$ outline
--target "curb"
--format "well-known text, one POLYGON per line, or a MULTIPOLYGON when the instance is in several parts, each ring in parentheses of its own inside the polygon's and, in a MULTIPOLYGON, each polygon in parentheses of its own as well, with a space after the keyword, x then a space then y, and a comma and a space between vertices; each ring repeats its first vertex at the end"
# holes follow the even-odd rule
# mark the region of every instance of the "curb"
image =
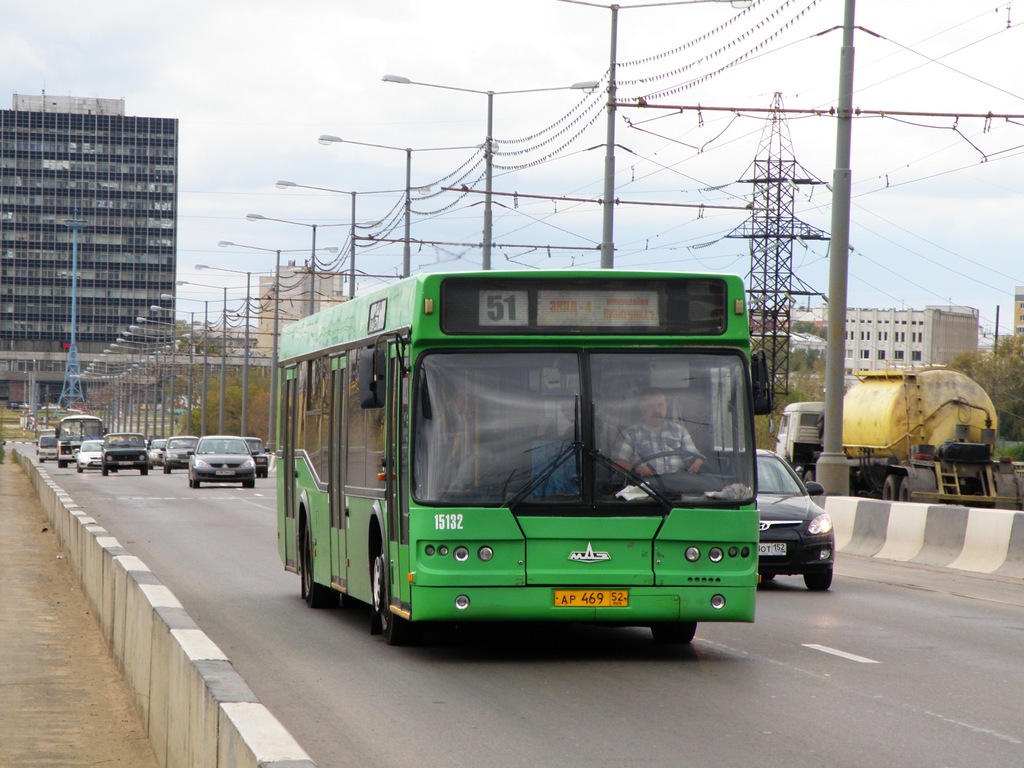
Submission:
POLYGON ((134 556, 82 509, 45 472, 24 456, 17 456, 78 577, 110 650, 129 687, 158 762, 165 768, 203 765, 215 768, 317 768, 315 763, 255 695, 214 642, 198 627, 168 588, 160 583, 141 560, 134 556))

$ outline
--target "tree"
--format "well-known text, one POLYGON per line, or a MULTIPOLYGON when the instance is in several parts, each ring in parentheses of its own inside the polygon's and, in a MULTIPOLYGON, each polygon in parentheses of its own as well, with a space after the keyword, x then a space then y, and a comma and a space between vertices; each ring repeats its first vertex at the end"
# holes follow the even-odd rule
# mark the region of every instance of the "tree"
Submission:
POLYGON ((969 376, 986 390, 996 409, 999 421, 999 437, 1005 440, 1016 441, 1024 440, 1024 334, 1000 339, 992 351, 980 351, 963 353, 954 358, 949 364, 950 368, 961 372, 969 376))

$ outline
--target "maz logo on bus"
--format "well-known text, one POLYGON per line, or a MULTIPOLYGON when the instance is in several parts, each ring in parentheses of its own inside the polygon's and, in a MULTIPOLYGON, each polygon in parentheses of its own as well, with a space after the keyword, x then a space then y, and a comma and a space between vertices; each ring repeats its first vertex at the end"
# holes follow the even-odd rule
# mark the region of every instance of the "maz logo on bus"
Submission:
POLYGON ((435 530, 459 530, 463 529, 463 515, 454 513, 452 514, 438 514, 434 515, 435 523, 435 530))
POLYGON ((570 553, 568 559, 571 561, 577 561, 590 563, 607 561, 611 559, 609 552, 599 551, 595 552, 592 547, 592 544, 588 542, 587 548, 584 552, 574 551, 570 553))

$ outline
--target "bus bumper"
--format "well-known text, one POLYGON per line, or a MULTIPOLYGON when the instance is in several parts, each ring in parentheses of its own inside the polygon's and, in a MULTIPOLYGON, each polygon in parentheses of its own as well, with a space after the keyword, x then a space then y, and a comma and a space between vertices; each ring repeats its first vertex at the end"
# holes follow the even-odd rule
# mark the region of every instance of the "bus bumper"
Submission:
MULTIPOLYGON (((563 587, 431 587, 413 586, 410 604, 412 621, 560 621, 640 626, 654 623, 688 621, 753 622, 756 587, 733 587, 721 585, 671 588, 631 587, 612 590, 603 587, 589 592, 628 592, 628 605, 621 607, 568 606, 556 604, 556 591, 562 591, 563 587)), ((586 591, 573 587, 574 592, 586 591)))

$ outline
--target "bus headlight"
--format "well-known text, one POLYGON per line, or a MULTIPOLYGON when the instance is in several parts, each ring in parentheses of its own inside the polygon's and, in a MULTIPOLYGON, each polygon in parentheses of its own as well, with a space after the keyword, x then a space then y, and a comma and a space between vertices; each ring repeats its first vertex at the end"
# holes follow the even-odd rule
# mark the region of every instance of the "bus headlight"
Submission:
POLYGON ((493 549, 488 546, 482 546, 478 551, 478 556, 481 561, 485 562, 489 562, 493 558, 494 554, 493 549))
POLYGON ((717 547, 713 547, 709 552, 709 558, 712 562, 717 563, 722 561, 724 555, 722 549, 717 547))
POLYGON ((686 549, 684 554, 687 561, 691 562, 696 562, 700 557, 700 552, 697 547, 691 546, 686 549))
POLYGON ((453 553, 454 559, 458 562, 466 562, 469 557, 469 550, 464 546, 459 546, 455 548, 453 553))
POLYGON ((724 596, 720 594, 715 594, 711 599, 711 607, 716 610, 720 610, 724 608, 726 603, 726 600, 724 596))

